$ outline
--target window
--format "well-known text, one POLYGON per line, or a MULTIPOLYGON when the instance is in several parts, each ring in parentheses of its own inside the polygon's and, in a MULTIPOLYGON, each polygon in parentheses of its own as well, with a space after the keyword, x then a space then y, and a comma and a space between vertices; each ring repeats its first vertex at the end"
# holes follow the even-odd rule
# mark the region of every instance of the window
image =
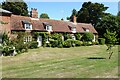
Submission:
POLYGON ((46 30, 48 31, 52 31, 52 26, 48 25, 46 25, 46 30))
POLYGON ((25 44, 27 42, 28 42, 32 41, 32 37, 30 36, 25 36, 24 39, 25 44))
POLYGON ((76 27, 72 27, 72 32, 75 33, 76 33, 76 27))
POLYGON ((83 28, 85 32, 89 32, 89 29, 87 28, 83 28))
POLYGON ((25 24, 25 29, 28 30, 32 30, 32 25, 30 24, 25 24))
POLYGON ((89 29, 86 29, 86 32, 89 32, 89 29))
POLYGON ((75 40, 76 40, 75 36, 73 35, 72 34, 72 39, 75 40))

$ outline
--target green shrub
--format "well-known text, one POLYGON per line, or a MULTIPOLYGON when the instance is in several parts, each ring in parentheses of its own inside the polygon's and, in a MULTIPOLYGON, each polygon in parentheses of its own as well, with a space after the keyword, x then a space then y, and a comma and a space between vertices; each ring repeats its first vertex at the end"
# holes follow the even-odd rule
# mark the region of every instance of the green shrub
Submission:
POLYGON ((81 46, 82 44, 82 42, 78 40, 75 40, 74 42, 75 46, 81 46))
POLYGON ((10 56, 13 52, 14 50, 12 46, 4 46, 2 52, 3 55, 6 56, 10 56))
POLYGON ((93 33, 89 32, 85 32, 82 37, 82 40, 85 41, 91 41, 95 38, 94 37, 93 33))
POLYGON ((92 44, 92 42, 91 41, 85 42, 87 41, 83 41, 83 46, 91 46, 92 44))
POLYGON ((33 41, 28 43, 26 43, 30 46, 28 48, 32 49, 37 48, 38 48, 38 42, 37 41, 33 41))
POLYGON ((75 40, 71 39, 68 39, 63 42, 63 47, 74 47, 77 43, 75 45, 75 40))
POLYGON ((29 51, 28 50, 28 44, 21 43, 17 43, 15 46, 17 53, 21 53, 29 51))
POLYGON ((98 40, 99 44, 104 45, 105 43, 105 39, 103 38, 98 38, 98 40))
POLYGON ((76 33, 75 36, 76 40, 81 40, 81 36, 80 33, 76 33))
POLYGON ((51 47, 58 47, 58 40, 50 40, 51 47))
POLYGON ((66 33, 62 34, 64 35, 64 40, 71 39, 72 39, 72 36, 70 34, 66 33))
POLYGON ((91 43, 94 45, 98 45, 99 44, 98 40, 94 42, 91 43))

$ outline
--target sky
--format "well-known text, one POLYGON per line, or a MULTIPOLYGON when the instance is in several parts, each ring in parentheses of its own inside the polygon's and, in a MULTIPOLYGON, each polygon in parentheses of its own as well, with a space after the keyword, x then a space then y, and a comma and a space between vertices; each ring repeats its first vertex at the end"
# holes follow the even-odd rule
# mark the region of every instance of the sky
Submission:
MULTIPOLYGON (((52 19, 61 20, 63 18, 65 21, 67 16, 68 18, 71 14, 73 9, 76 9, 77 11, 81 9, 80 8, 83 6, 81 5, 85 2, 26 2, 28 5, 28 9, 30 12, 31 8, 37 8, 39 15, 42 13, 47 13, 50 18, 52 19)), ((109 7, 107 11, 105 11, 114 15, 117 15, 118 11, 118 2, 98 2, 103 4, 107 7, 109 7)))

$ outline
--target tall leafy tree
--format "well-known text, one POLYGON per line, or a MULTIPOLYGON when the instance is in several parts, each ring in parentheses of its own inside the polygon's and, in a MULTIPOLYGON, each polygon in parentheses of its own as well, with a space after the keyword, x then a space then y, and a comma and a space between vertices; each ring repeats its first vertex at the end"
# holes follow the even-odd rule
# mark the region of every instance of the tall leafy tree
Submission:
POLYGON ((40 16, 40 18, 44 18, 49 19, 49 18, 48 14, 44 13, 43 12, 40 16))
POLYGON ((100 37, 104 37, 104 35, 102 34, 106 33, 106 30, 110 30, 108 31, 112 32, 116 31, 117 34, 119 34, 119 31, 120 27, 118 25, 118 21, 116 16, 110 15, 106 15, 108 16, 104 16, 104 17, 100 19, 102 20, 98 22, 96 26, 96 28, 98 32, 100 37))
POLYGON ((24 16, 28 16, 28 7, 26 3, 22 0, 19 0, 19 2, 15 2, 17 1, 15 0, 10 1, 12 0, 7 0, 3 2, 2 3, 2 8, 6 10, 11 11, 13 14, 18 15, 24 16))
POLYGON ((74 9, 73 8, 72 13, 70 17, 67 17, 67 20, 73 21, 73 16, 76 16, 77 18, 77 13, 78 13, 76 9, 74 9))
POLYGON ((106 39, 106 44, 108 48, 107 50, 109 53, 109 58, 110 60, 113 53, 112 48, 114 47, 117 40, 116 35, 117 37, 116 31, 112 32, 108 30, 106 30, 106 33, 104 35, 106 39))
POLYGON ((106 8, 103 4, 97 3, 88 2, 84 2, 81 9, 78 11, 77 21, 79 22, 90 23, 91 23, 95 26, 97 23, 98 22, 99 22, 101 18, 105 15, 106 15, 108 14, 104 12, 109 8, 107 6, 106 8))
POLYGON ((118 16, 120 16, 120 10, 117 15, 118 16))

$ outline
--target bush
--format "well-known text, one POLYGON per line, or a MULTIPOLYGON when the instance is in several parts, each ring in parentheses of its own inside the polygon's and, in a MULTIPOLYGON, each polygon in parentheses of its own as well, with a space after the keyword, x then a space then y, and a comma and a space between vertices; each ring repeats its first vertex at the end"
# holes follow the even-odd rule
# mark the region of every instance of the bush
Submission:
POLYGON ((74 42, 75 46, 81 46, 82 45, 82 41, 76 40, 74 42))
POLYGON ((64 35, 64 40, 71 39, 72 39, 72 36, 70 34, 66 33, 62 34, 64 35))
POLYGON ((76 33, 75 36, 76 40, 81 40, 81 36, 80 33, 76 33))
POLYGON ((15 46, 17 53, 21 53, 29 51, 28 50, 28 44, 21 43, 17 43, 15 46))
POLYGON ((97 41, 91 43, 94 45, 98 45, 100 43, 97 41))
POLYGON ((58 47, 58 40, 50 40, 51 47, 58 47))
POLYGON ((82 40, 85 41, 91 41, 95 38, 94 37, 93 33, 87 32, 85 32, 82 37, 82 40))
POLYGON ((83 41, 83 46, 91 46, 92 44, 92 42, 88 41, 89 42, 83 41))
POLYGON ((8 56, 12 54, 13 54, 14 49, 13 48, 12 46, 4 46, 2 52, 2 53, 4 56, 8 56))
POLYGON ((105 39, 103 38, 98 38, 98 40, 99 44, 104 45, 105 43, 105 39))
POLYGON ((28 48, 32 49, 37 48, 38 48, 38 42, 37 41, 33 41, 28 43, 26 43, 30 46, 28 48))

